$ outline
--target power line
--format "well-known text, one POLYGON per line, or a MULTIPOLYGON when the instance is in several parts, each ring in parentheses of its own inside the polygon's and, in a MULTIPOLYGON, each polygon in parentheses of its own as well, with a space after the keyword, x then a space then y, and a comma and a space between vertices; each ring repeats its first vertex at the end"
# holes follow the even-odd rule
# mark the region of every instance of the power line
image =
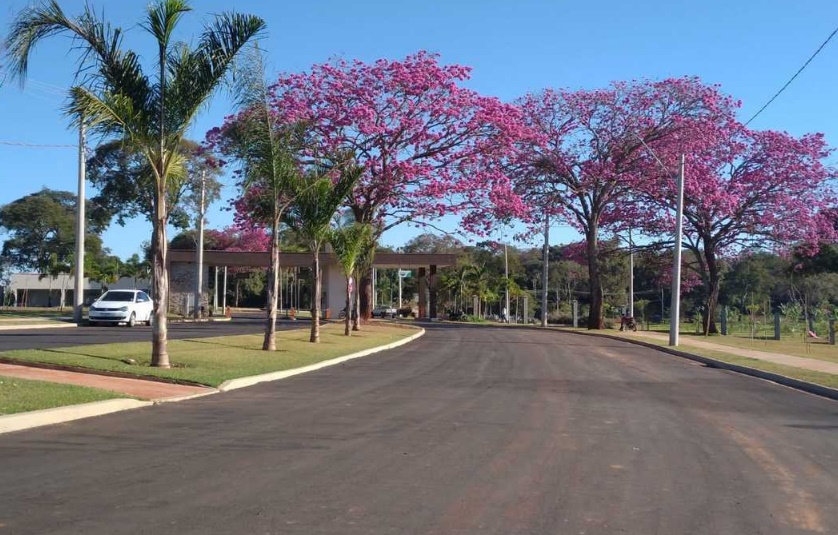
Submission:
POLYGON ((757 116, 759 116, 801 73, 821 51, 838 32, 838 28, 837 26, 827 38, 798 70, 782 87, 779 91, 775 94, 745 123, 745 127, 754 120, 757 116))
POLYGON ((8 141, 0 140, 0 145, 13 146, 31 148, 70 148, 77 149, 79 145, 61 144, 38 144, 22 142, 12 141, 8 141))

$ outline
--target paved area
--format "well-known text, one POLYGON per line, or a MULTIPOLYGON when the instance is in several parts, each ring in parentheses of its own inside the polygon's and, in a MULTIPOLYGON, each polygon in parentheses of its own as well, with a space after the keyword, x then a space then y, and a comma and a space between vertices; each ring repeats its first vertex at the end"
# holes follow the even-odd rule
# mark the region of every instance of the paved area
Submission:
MULTIPOLYGON (((130 328, 122 326, 84 326, 70 329, 56 329, 8 330, 0 331, 0 352, 15 349, 30 349, 138 341, 151 340, 151 327, 145 326, 130 328)), ((235 317, 230 322, 169 323, 169 339, 177 339, 249 334, 262 332, 264 328, 264 319, 259 315, 251 315, 235 317)), ((298 322, 278 321, 276 326, 280 330, 308 327, 308 322, 303 320, 298 322)))
POLYGON ((173 384, 154 381, 107 376, 31 367, 0 363, 0 376, 37 380, 91 387, 112 391, 147 400, 157 401, 211 392, 215 390, 205 387, 173 384))
POLYGON ((616 340, 530 330, 429 325, 427 335, 401 348, 297 377, 224 394, 0 436, 0 531, 18 534, 153 534, 261 533, 366 535, 372 533, 487 534, 757 534, 838 533, 838 403, 616 340))
MULTIPOLYGON (((727 353, 745 357, 808 370, 826 373, 838 374, 838 363, 815 359, 770 352, 753 349, 741 348, 700 340, 690 337, 681 336, 679 340, 683 350, 688 350, 688 346, 727 353)), ((621 333, 621 335, 630 337, 635 335, 639 338, 648 338, 668 342, 669 338, 666 334, 642 331, 635 333, 621 333)))

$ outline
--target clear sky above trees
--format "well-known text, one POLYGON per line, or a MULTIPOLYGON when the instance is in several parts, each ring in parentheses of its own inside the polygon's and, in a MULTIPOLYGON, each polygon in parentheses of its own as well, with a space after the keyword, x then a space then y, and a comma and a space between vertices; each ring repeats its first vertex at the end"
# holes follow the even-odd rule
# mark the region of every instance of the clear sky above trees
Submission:
MULTIPOLYGON (((838 15, 838 3, 815 0, 797 2, 749 0, 684 3, 644 0, 628 3, 616 0, 594 3, 537 1, 435 2, 402 5, 382 0, 347 3, 340 1, 272 3, 255 0, 239 0, 235 9, 264 16, 270 30, 264 45, 274 70, 300 71, 334 56, 370 61, 382 57, 396 58, 423 49, 441 53, 443 62, 472 66, 471 88, 507 101, 543 87, 597 88, 613 80, 695 74, 707 82, 721 83, 724 91, 743 101, 740 117, 748 118, 780 87, 832 30, 838 15), (318 35, 314 40, 305 21, 317 21, 318 35)), ((68 130, 59 110, 63 101, 56 88, 69 86, 75 69, 67 55, 67 41, 57 39, 45 44, 32 64, 31 81, 22 93, 15 85, 0 89, 0 140, 42 144, 75 144, 76 134, 68 130)), ((751 127, 785 130, 795 134, 823 131, 831 145, 838 139, 838 113, 833 102, 838 73, 838 41, 832 42, 787 91, 751 127)), ((0 205, 47 186, 56 189, 75 189, 75 154, 72 148, 28 148, 0 145, 0 157, 5 164, 0 173, 0 205)), ((136 251, 149 230, 142 219, 123 229, 115 225, 103 238, 123 258, 136 251)), ((126 27, 134 26, 136 13, 145 6, 146 0, 93 0, 111 20, 126 27)), ((231 109, 229 99, 219 98, 201 118, 192 137, 199 139, 207 128, 218 124, 231 109)), ((184 35, 195 35, 204 14, 230 9, 229 1, 202 0, 195 5, 197 12, 183 27, 184 35)), ((7 0, 0 9, 0 26, 5 30, 12 14, 27 4, 27 0, 7 0)), ((400 244, 420 230, 401 227, 384 238, 385 243, 400 244)), ((211 226, 224 226, 232 217, 216 207, 209 217, 211 226)), ((79 12, 82 0, 61 0, 68 12, 79 12)), ((569 231, 552 233, 554 243, 571 239, 569 231)))

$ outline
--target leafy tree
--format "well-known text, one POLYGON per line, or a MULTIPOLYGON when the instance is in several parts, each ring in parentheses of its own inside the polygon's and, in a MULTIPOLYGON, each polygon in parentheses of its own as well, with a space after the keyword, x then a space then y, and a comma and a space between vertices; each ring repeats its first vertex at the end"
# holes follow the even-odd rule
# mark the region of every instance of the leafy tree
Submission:
POLYGON ((463 251, 465 246, 459 239, 449 234, 445 234, 441 236, 429 233, 423 233, 406 242, 402 249, 403 253, 459 253, 463 251))
MULTIPOLYGON (((465 225, 475 229, 482 216, 499 212, 519 213, 520 209, 497 162, 511 147, 518 134, 515 108, 494 98, 484 97, 462 86, 470 77, 468 68, 457 65, 439 65, 437 56, 423 51, 398 61, 382 59, 372 64, 340 61, 313 66, 308 72, 281 75, 271 89, 277 97, 272 101, 273 110, 288 124, 304 122, 312 136, 319 140, 319 154, 343 159, 343 153, 352 153, 363 170, 361 178, 345 204, 358 222, 373 225, 376 243, 384 231, 406 222, 418 221, 431 222, 446 213, 465 213, 465 225)), ((363 318, 369 318, 372 304, 370 266, 361 280, 363 318)))
POLYGON ((197 115, 223 80, 232 62, 242 48, 266 27, 260 18, 232 13, 218 15, 205 28, 195 48, 173 41, 173 34, 182 16, 191 9, 187 0, 157 0, 148 5, 146 19, 139 24, 153 38, 157 54, 152 77, 143 72, 139 54, 122 46, 123 30, 102 20, 88 3, 82 15, 73 20, 67 17, 56 0, 43 0, 20 12, 12 24, 6 42, 11 76, 25 80, 31 51, 43 39, 58 34, 71 34, 82 52, 79 71, 83 85, 71 87, 67 113, 74 121, 87 123, 93 132, 108 138, 121 140, 131 154, 138 153, 143 155, 153 176, 152 227, 154 326, 152 337, 152 366, 170 367, 167 343, 168 275, 166 234, 170 211, 168 203, 172 184, 187 180, 188 170, 182 149, 185 136, 197 115))
POLYGON ((151 263, 144 259, 141 259, 139 255, 135 253, 121 265, 121 275, 133 279, 133 286, 136 290, 137 286, 138 280, 146 280, 150 277, 151 271, 151 263))
POLYGON ((319 254, 330 233, 330 225, 338 209, 352 190, 361 174, 362 168, 344 161, 338 168, 314 168, 299 176, 292 188, 294 200, 282 216, 287 225, 296 231, 300 237, 308 242, 310 252, 313 256, 312 273, 314 290, 311 312, 311 331, 310 342, 319 343, 322 279, 319 254))
POLYGON ((615 82, 605 89, 570 91, 546 90, 523 97, 519 102, 529 134, 521 138, 519 155, 514 161, 515 189, 532 210, 531 219, 536 229, 544 228, 544 216, 567 220, 584 235, 591 305, 589 309, 588 329, 602 329, 604 296, 600 234, 603 228, 630 224, 644 216, 624 201, 645 177, 646 151, 644 145, 655 145, 665 139, 684 134, 688 126, 725 113, 732 105, 732 101, 721 96, 715 87, 705 86, 693 77, 658 81, 615 82))
MULTIPOLYGON (((127 219, 142 216, 151 221, 154 216, 155 176, 145 155, 134 147, 127 145, 120 139, 99 145, 87 162, 87 178, 100 192, 92 201, 114 214, 118 223, 122 226, 127 219)), ((203 181, 205 189, 205 207, 220 199, 221 184, 218 179, 221 168, 193 141, 183 140, 178 157, 183 159, 185 167, 185 176, 180 179, 169 181, 166 202, 169 224, 177 228, 188 228, 192 214, 197 214, 200 208, 200 193, 203 181)))
MULTIPOLYGON (((2 254, 10 264, 19 269, 31 269, 43 274, 55 277, 60 273, 68 272, 75 245, 75 216, 76 194, 44 188, 40 191, 23 197, 0 207, 0 227, 8 233, 9 237, 3 244, 2 254)), ((109 218, 106 212, 88 201, 86 210, 87 220, 85 248, 88 253, 95 256, 102 250, 102 242, 99 235, 107 226, 109 218)))
MULTIPOLYGON (((372 234, 370 225, 355 223, 355 224, 338 228, 332 230, 329 236, 329 241, 339 264, 344 274, 346 282, 345 319, 345 335, 350 337, 351 331, 350 327, 352 312, 354 308, 352 281, 353 276, 357 277, 357 263, 364 250, 368 250, 372 234)), ((354 292, 357 296, 357 287, 354 292)))
MULTIPOLYGON (((821 215, 832 196, 829 181, 832 173, 822 162, 830 153, 822 134, 805 135, 799 138, 783 132, 750 130, 735 121, 727 120, 720 124, 708 123, 698 128, 701 134, 659 145, 657 150, 664 162, 674 168, 681 150, 687 152, 684 194, 684 247, 693 253, 705 290, 702 308, 704 333, 716 333, 715 315, 722 283, 723 257, 743 249, 777 248, 784 250, 797 243, 815 244, 832 238, 834 230, 821 215)), ((649 173, 650 178, 643 186, 643 191, 651 201, 645 204, 646 216, 638 221, 648 233, 660 236, 671 233, 675 185, 673 178, 659 173, 649 173)))

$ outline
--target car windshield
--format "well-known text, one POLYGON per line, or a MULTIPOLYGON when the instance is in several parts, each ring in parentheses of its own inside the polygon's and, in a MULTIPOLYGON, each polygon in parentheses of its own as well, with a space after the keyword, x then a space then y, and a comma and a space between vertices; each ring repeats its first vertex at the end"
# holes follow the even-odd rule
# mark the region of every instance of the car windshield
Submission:
POLYGON ((133 302, 134 298, 134 292, 122 291, 107 291, 98 301, 107 302, 133 302))

